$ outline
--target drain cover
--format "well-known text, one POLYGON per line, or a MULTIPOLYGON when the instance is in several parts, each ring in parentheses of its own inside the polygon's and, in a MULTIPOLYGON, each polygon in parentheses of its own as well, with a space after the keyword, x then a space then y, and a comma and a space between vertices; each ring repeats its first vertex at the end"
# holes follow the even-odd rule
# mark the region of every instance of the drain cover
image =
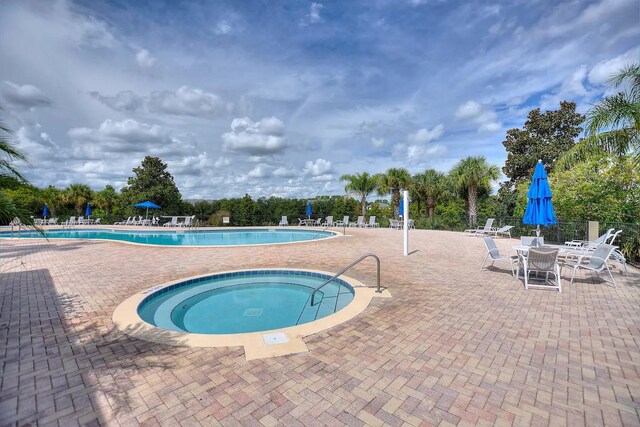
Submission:
POLYGON ((248 308, 250 309, 246 309, 243 314, 244 317, 258 317, 262 315, 263 309, 261 308, 248 308))
POLYGON ((274 333, 270 334, 264 334, 262 335, 264 343, 267 345, 280 344, 286 343, 289 341, 287 335, 283 333, 274 333))

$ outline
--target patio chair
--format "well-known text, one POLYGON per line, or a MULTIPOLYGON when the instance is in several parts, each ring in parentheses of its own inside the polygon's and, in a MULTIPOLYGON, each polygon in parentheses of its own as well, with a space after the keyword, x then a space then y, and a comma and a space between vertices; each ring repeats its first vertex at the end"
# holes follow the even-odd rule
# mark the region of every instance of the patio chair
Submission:
POLYGON ((150 225, 153 226, 159 226, 159 218, 154 216, 153 215, 152 220, 150 225))
POLYGON ((568 246, 584 250, 593 250, 599 245, 607 242, 615 229, 611 228, 605 233, 600 236, 596 239, 591 241, 585 240, 574 240, 565 242, 565 246, 568 246))
POLYGON ((174 216, 175 217, 171 217, 171 221, 167 222, 162 225, 165 227, 174 227, 178 226, 178 218, 174 216))
POLYGON ((521 239, 521 243, 523 246, 527 246, 536 247, 544 246, 544 238, 543 236, 539 237, 526 236, 522 236, 521 239))
POLYGON ((524 270, 525 289, 532 287, 551 289, 556 289, 560 292, 562 292, 560 273, 560 266, 558 262, 558 257, 559 249, 555 248, 539 247, 531 247, 526 255, 521 253, 520 257, 524 270), (530 276, 531 272, 536 272, 536 275, 544 272, 545 276, 544 284, 532 284, 530 276), (549 274, 555 275, 555 284, 549 283, 549 274))
POLYGON ((480 269, 482 271, 487 261, 491 258, 491 265, 493 266, 495 261, 499 261, 504 260, 509 262, 511 270, 513 277, 515 274, 514 263, 517 263, 518 259, 517 255, 508 256, 504 256, 500 254, 499 250, 492 237, 483 237, 484 242, 487 250, 487 254, 484 259, 480 269))
POLYGON ((495 233, 495 237, 499 237, 501 235, 505 237, 511 238, 511 234, 510 230, 515 227, 514 226, 508 225, 495 230, 494 235, 495 233))
POLYGON ((411 229, 415 229, 415 220, 413 219, 409 219, 408 222, 408 228, 411 229))
POLYGON ((80 225, 84 225, 88 224, 87 220, 82 216, 81 216, 77 218, 77 224, 80 225))
POLYGON ((333 216, 327 216, 325 222, 324 221, 321 225, 325 227, 329 227, 333 226, 333 216))
POLYGON ((230 223, 230 217, 223 217, 222 223, 224 224, 222 225, 229 225, 230 223))
POLYGON ((49 219, 47 224, 50 225, 57 225, 58 220, 57 216, 56 218, 51 218, 49 219))
MULTIPOLYGON (((620 250, 617 247, 612 253, 610 259, 614 260, 618 262, 622 265, 625 275, 628 275, 628 272, 626 263, 626 259, 620 250)), ((619 230, 613 234, 607 243, 613 246, 616 239, 622 232, 622 230, 619 230)))
POLYGON ((288 226, 288 221, 287 216, 282 216, 280 221, 279 226, 288 226))
POLYGON ((369 218, 369 222, 365 224, 365 227, 370 228, 375 228, 379 227, 379 223, 376 222, 376 216, 372 216, 369 218))
POLYGON ((570 283, 573 283, 574 277, 577 270, 581 268, 595 272, 598 277, 600 272, 606 269, 615 288, 616 286, 613 276, 607 262, 617 248, 618 247, 602 243, 592 252, 586 253, 583 255, 578 256, 576 262, 568 261, 562 267, 568 267, 573 269, 570 283), (582 263, 587 260, 587 263, 582 263))
POLYGON ((486 234, 492 234, 496 231, 495 230, 492 226, 494 221, 494 218, 488 218, 486 222, 484 227, 478 227, 475 229, 466 229, 464 232, 465 235, 470 236, 482 236, 486 234))
POLYGON ((349 223, 349 216, 343 216, 343 220, 334 221, 334 226, 336 227, 340 227, 347 226, 349 223))
POLYGON ((364 216, 358 216, 357 221, 349 223, 349 227, 363 227, 365 223, 364 216))
POLYGON ((114 222, 114 225, 124 225, 128 223, 130 221, 131 217, 127 217, 129 218, 125 221, 120 221, 114 222))
POLYGON ((389 219, 389 228, 396 230, 398 230, 402 229, 402 225, 400 221, 393 219, 389 219))

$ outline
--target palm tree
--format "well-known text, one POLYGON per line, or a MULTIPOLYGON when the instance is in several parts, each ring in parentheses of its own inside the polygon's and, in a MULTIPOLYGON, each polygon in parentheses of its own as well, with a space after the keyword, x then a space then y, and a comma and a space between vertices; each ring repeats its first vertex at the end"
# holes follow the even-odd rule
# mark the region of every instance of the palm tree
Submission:
MULTIPOLYGON (((13 164, 13 161, 18 160, 26 162, 26 157, 19 149, 15 147, 12 141, 12 131, 2 123, 0 123, 0 182, 5 183, 8 181, 24 183, 29 183, 26 179, 13 164)), ((0 223, 5 224, 11 222, 14 218, 18 218, 23 224, 30 225, 35 224, 28 211, 18 206, 3 193, 0 192, 0 223)))
POLYGON ((448 181, 446 175, 433 169, 428 169, 423 173, 414 175, 413 180, 414 189, 416 193, 421 199, 425 201, 426 209, 426 214, 431 218, 433 218, 437 203, 441 197, 447 193, 448 189, 448 181))
POLYGON ((480 190, 489 190, 491 182, 500 178, 500 172, 498 167, 487 162, 484 156, 478 156, 476 157, 468 157, 461 160, 452 168, 451 175, 453 182, 461 193, 466 194, 468 203, 468 214, 471 224, 475 224, 477 220, 477 199, 480 190))
POLYGON ((593 106, 587 114, 586 137, 559 159, 558 164, 561 169, 566 169, 593 156, 605 153, 621 157, 631 151, 634 155, 634 163, 640 168, 640 63, 634 63, 622 69, 608 81, 610 87, 615 88, 627 84, 631 87, 627 90, 605 98, 593 106))
POLYGON ((397 217, 399 211, 400 189, 408 189, 412 182, 410 174, 407 169, 401 168, 391 168, 385 173, 379 175, 378 182, 378 195, 385 195, 391 193, 392 197, 392 204, 394 216, 397 217))
POLYGON ((106 215, 109 216, 111 210, 118 200, 118 195, 114 187, 110 185, 106 185, 104 190, 97 193, 95 197, 95 202, 98 207, 105 210, 106 215))
POLYGON ((362 215, 366 215, 366 209, 367 197, 376 190, 378 183, 378 178, 375 174, 373 176, 366 172, 353 175, 347 174, 340 176, 340 181, 347 181, 345 187, 345 191, 356 195, 360 197, 360 200, 362 215))
POLYGON ((78 215, 82 215, 87 203, 91 200, 92 196, 92 191, 87 185, 81 184, 71 184, 68 188, 64 190, 63 195, 63 200, 67 203, 73 204, 78 215))

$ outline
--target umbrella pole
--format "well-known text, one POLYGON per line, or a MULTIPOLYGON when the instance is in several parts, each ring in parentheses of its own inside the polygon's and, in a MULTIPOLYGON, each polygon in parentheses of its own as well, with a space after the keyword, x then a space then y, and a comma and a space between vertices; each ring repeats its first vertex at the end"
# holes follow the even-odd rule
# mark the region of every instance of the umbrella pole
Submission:
POLYGON ((540 225, 537 225, 536 231, 536 235, 538 239, 540 236, 540 225))
POLYGON ((145 219, 148 219, 148 212, 149 208, 147 207, 145 219))

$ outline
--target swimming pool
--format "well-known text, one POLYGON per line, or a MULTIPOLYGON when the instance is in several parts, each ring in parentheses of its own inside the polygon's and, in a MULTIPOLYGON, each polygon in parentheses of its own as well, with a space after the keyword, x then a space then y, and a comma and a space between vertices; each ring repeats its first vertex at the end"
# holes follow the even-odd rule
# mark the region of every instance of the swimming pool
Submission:
POLYGON ((327 274, 296 270, 248 270, 207 276, 180 282, 149 293, 138 306, 137 312, 142 320, 156 327, 172 331, 202 334, 231 334, 269 331, 308 323, 332 315, 348 305, 354 299, 354 290, 345 280, 335 279, 317 292, 312 305, 311 293, 332 277, 327 274))
MULTIPOLYGON (((199 230, 179 231, 149 230, 88 229, 69 229, 45 230, 45 236, 50 239, 72 239, 111 240, 130 243, 163 246, 218 246, 255 245, 298 242, 324 239, 337 234, 330 231, 283 229, 257 229, 199 230)), ((43 238, 40 234, 34 231, 21 231, 20 233, 0 232, 0 238, 16 237, 23 238, 43 238)))

